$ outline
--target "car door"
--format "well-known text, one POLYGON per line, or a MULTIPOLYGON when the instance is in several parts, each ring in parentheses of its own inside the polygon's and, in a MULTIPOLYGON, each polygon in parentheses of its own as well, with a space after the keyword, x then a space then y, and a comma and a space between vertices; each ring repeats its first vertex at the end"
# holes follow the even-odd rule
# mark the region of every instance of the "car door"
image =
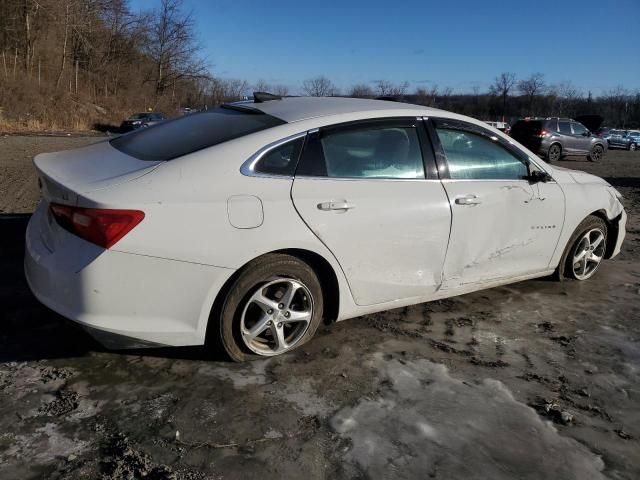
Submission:
POLYGON ((622 132, 618 130, 612 130, 608 139, 609 145, 611 146, 618 147, 622 146, 622 132))
POLYGON ((515 277, 547 270, 562 229, 565 204, 564 195, 560 187, 553 181, 532 183, 531 170, 543 170, 512 144, 481 127, 465 122, 434 118, 430 130, 442 163, 439 168, 452 210, 452 226, 450 240, 445 262, 443 288, 459 288, 465 285, 515 277))
POLYGON ((562 148, 564 153, 572 154, 577 152, 578 146, 573 133, 571 126, 571 122, 567 120, 558 120, 558 131, 561 135, 562 148))
POLYGON ((450 207, 442 183, 438 180, 432 150, 426 147, 427 137, 422 120, 414 118, 397 118, 351 123, 324 128, 308 135, 292 187, 292 198, 296 209, 308 226, 333 254, 343 269, 354 299, 359 306, 428 295, 440 286, 451 221, 450 207))
POLYGON ((591 139, 589 131, 581 124, 577 122, 571 122, 571 125, 577 153, 589 153, 591 146, 591 139))

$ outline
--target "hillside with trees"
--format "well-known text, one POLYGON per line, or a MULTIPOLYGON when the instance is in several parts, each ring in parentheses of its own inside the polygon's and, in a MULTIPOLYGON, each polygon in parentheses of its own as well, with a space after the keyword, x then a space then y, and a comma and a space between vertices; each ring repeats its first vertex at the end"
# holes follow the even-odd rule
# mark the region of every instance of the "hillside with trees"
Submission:
POLYGON ((551 85, 542 73, 519 79, 512 72, 498 74, 489 90, 483 92, 476 86, 470 93, 460 94, 445 86, 418 87, 411 91, 409 82, 395 84, 384 79, 355 85, 342 91, 329 79, 322 75, 305 80, 298 86, 270 85, 263 81, 252 84, 242 79, 226 79, 217 77, 208 64, 197 36, 193 14, 185 10, 181 0, 159 0, 156 10, 133 12, 127 0, 0 0, 0 130, 81 130, 108 128, 135 111, 156 110, 171 116, 178 115, 181 108, 203 109, 228 101, 238 100, 254 91, 269 91, 280 95, 297 94, 318 96, 341 95, 370 98, 384 96, 454 111, 486 120, 512 119, 523 116, 575 116, 579 114, 602 114, 609 126, 636 128, 640 126, 640 91, 629 91, 620 86, 596 96, 581 90, 569 81, 551 85))

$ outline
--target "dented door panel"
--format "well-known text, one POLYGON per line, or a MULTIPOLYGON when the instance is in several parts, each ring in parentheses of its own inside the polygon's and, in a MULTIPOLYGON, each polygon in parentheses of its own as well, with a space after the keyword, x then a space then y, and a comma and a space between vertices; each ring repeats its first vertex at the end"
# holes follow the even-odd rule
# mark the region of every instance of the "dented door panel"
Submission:
POLYGON ((452 211, 452 230, 445 263, 443 289, 453 288, 472 283, 479 283, 546 270, 560 236, 564 220, 564 194, 556 183, 541 183, 532 185, 526 180, 444 180, 443 183, 449 197, 452 211), (473 195, 478 202, 470 205, 455 201, 459 198, 466 198, 473 195))

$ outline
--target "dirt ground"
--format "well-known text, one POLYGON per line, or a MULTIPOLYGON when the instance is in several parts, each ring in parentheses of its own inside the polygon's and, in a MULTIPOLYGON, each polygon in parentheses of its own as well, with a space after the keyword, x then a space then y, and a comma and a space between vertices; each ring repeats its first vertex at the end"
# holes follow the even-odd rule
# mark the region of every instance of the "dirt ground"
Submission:
POLYGON ((0 137, 0 457, 0 478, 105 479, 138 478, 156 479, 409 478, 471 479, 640 479, 640 152, 612 151, 599 165, 575 158, 558 163, 604 176, 624 194, 629 218, 627 239, 620 257, 604 263, 595 278, 583 283, 536 280, 354 319, 321 328, 313 341, 292 354, 239 366, 209 356, 200 348, 112 352, 100 348, 88 335, 41 305, 30 294, 22 274, 24 228, 38 195, 30 159, 37 152, 80 146, 96 138, 0 137))

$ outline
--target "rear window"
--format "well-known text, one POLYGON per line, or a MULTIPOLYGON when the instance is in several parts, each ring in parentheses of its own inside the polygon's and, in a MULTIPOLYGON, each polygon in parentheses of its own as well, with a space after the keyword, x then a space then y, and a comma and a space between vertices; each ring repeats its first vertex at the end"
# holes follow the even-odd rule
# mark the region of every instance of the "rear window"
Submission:
POLYGON ((522 138, 534 136, 539 134, 540 130, 542 130, 542 122, 537 120, 520 120, 513 125, 511 129, 511 136, 515 138, 522 138))
POLYGON ((226 108, 217 108, 208 111, 185 116, 147 128, 137 130, 132 133, 118 137, 110 141, 113 147, 126 154, 142 160, 153 161, 166 161, 243 136, 286 123, 282 120, 257 111, 243 111, 226 108))

